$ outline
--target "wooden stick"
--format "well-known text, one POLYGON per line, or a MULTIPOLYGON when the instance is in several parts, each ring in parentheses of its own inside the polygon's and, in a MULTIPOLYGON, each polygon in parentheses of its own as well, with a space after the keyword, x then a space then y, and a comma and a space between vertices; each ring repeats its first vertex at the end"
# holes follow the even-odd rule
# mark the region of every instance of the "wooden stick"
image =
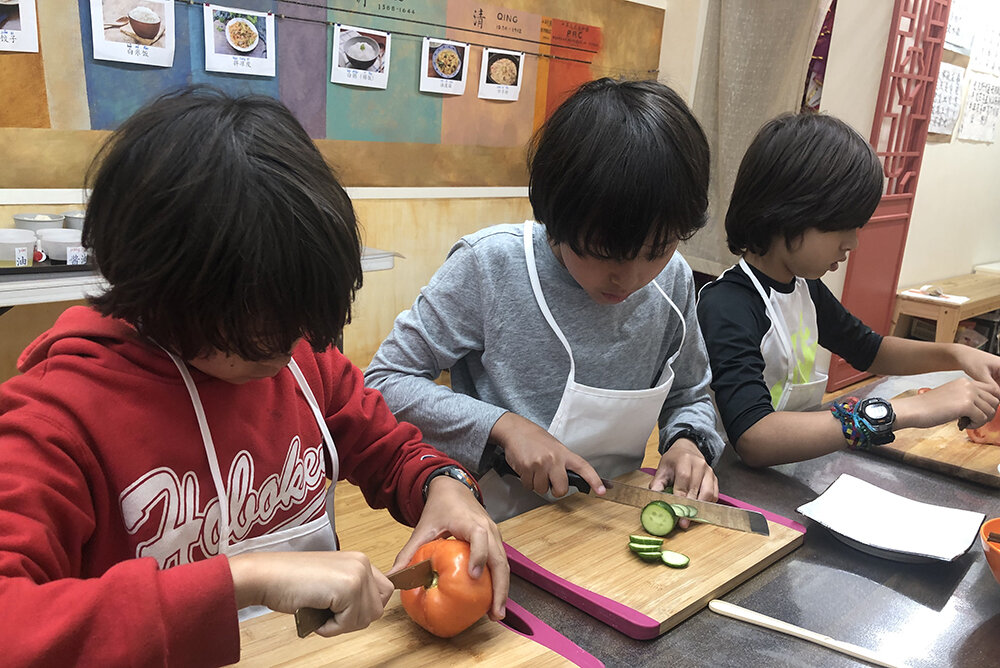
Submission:
POLYGON ((897 668, 900 664, 892 663, 880 657, 868 649, 835 639, 741 607, 721 600, 716 599, 709 602, 709 609, 719 614, 760 626, 803 639, 879 666, 884 666, 888 668, 897 668))

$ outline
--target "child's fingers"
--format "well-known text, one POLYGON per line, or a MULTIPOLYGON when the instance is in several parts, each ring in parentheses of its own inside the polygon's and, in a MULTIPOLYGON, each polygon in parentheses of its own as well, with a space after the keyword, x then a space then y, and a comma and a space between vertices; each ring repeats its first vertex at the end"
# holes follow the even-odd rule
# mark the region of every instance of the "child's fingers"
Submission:
POLYGON ((674 478, 674 471, 672 465, 664 455, 658 463, 657 469, 650 484, 650 489, 657 491, 662 491, 671 484, 674 478))
MULTIPOLYGON (((599 494, 604 493, 604 486, 603 481, 597 472, 587 461, 577 454, 570 452, 565 463, 565 469, 571 470, 576 473, 586 481, 590 486, 592 490, 599 494)), ((568 492, 568 478, 566 478, 567 490, 568 492)))
POLYGON ((704 501, 717 502, 719 496, 718 485, 718 481, 711 467, 706 466, 702 475, 702 479, 697 498, 704 501))

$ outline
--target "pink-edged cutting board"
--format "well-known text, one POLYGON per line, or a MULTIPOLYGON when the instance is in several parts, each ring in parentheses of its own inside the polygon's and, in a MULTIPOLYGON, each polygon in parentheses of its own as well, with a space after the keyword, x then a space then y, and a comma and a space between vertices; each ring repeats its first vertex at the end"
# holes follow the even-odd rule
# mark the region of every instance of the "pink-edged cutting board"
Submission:
POLYGON ((420 628, 410 619, 401 605, 397 592, 388 604, 385 615, 366 629, 325 639, 314 634, 302 639, 297 637, 292 615, 272 613, 243 622, 240 629, 241 645, 241 667, 271 667, 281 665, 340 665, 357 667, 446 665, 450 668, 480 666, 485 660, 504 665, 557 666, 575 665, 584 668, 602 668, 604 664, 560 634, 513 601, 508 601, 506 619, 498 624, 484 617, 469 629, 451 639, 438 638, 420 628))
MULTIPOLYGON (((690 565, 682 570, 640 560, 628 549, 629 534, 644 533, 639 519, 640 509, 579 494, 575 494, 500 523, 512 572, 635 639, 648 639, 660 635, 707 605, 708 601, 727 592, 801 545, 805 530, 802 525, 720 494, 720 503, 762 512, 769 522, 769 537, 702 524, 692 524, 688 530, 677 529, 665 539, 663 547, 690 556, 690 565)), ((649 483, 650 473, 637 471, 618 477, 620 481, 645 486, 649 483)))

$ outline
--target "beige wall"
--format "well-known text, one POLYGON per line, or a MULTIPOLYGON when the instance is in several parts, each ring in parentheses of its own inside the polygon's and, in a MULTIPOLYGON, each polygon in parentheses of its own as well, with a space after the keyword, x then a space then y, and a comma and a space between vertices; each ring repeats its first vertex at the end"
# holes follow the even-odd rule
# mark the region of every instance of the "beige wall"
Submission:
MULTIPOLYGON (((922 284, 942 278, 971 272, 976 264, 1000 261, 1000 190, 997 186, 997 176, 1000 172, 1000 143, 985 144, 958 140, 942 141, 932 136, 925 149, 899 280, 899 286, 922 284)), ((839 0, 821 109, 848 122, 866 137, 870 136, 893 6, 892 0, 839 0)), ((838 296, 843 290, 843 268, 836 274, 828 275, 824 280, 838 296)), ((952 59, 951 53, 945 51, 945 59, 952 59)))

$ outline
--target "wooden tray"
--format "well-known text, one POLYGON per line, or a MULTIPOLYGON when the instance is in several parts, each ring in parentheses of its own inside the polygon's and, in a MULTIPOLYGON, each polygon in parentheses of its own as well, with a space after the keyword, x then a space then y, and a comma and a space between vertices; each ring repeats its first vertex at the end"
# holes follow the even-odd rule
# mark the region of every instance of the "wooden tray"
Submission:
MULTIPOLYGON (((635 639, 648 639, 660 635, 707 605, 708 601, 727 592, 801 545, 805 530, 804 526, 761 510, 769 522, 770 536, 763 536, 695 523, 687 530, 677 530, 666 539, 663 546, 691 557, 690 565, 684 569, 672 569, 660 564, 641 561, 627 547, 629 533, 643 533, 638 509, 576 493, 556 503, 544 506, 502 522, 499 526, 504 537, 512 572, 635 639)), ((637 471, 618 477, 618 481, 647 486, 651 474, 637 471)), ((739 507, 760 510, 722 495, 720 501, 739 507)))
POLYGON ((944 474, 986 485, 1000 488, 1000 446, 979 444, 969 440, 964 430, 958 430, 955 421, 944 425, 925 429, 915 428, 902 429, 896 432, 894 441, 884 446, 873 448, 870 452, 944 474))

